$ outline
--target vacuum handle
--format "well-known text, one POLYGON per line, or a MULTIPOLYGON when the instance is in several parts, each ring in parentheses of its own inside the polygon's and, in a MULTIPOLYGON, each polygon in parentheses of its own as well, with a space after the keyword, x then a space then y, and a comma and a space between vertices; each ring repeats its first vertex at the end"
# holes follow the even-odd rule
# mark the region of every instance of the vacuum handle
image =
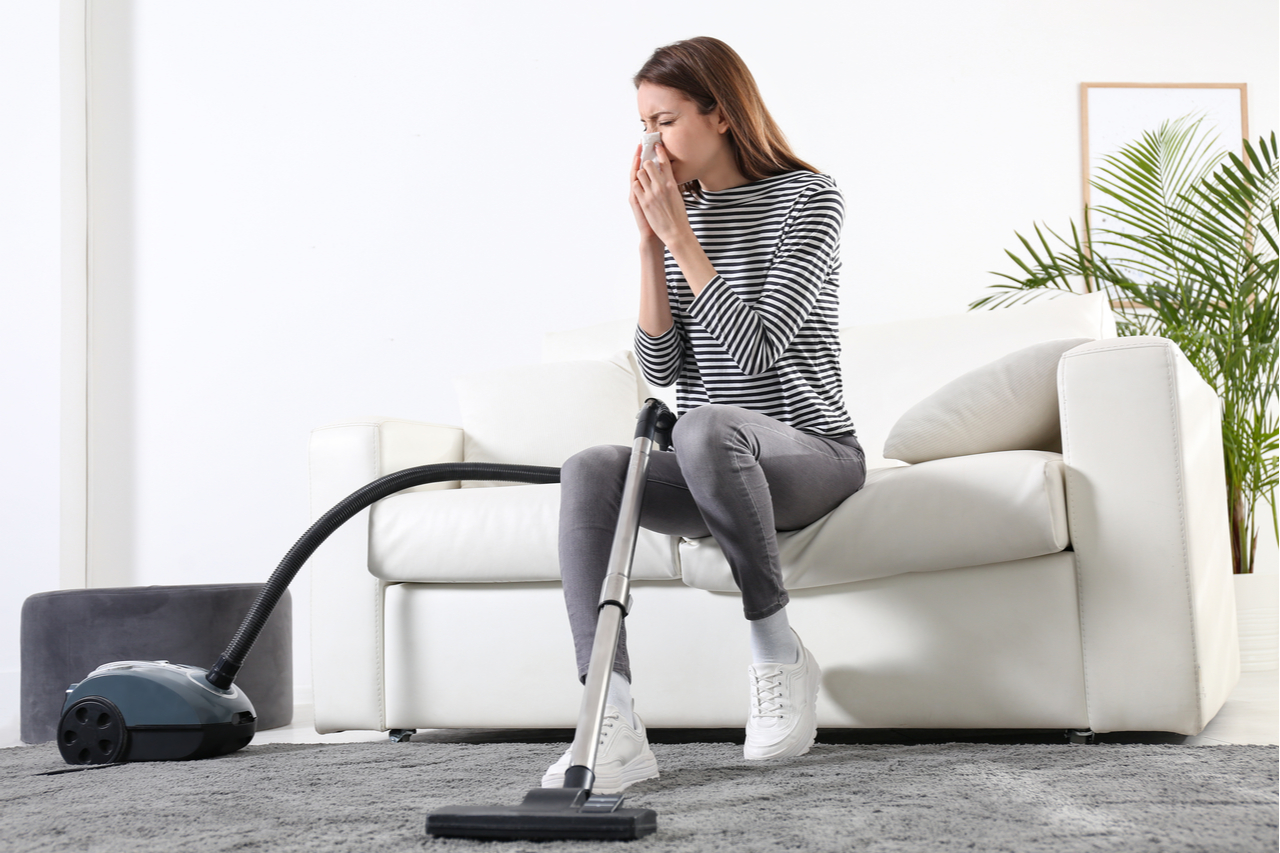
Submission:
POLYGON ((637 416, 637 425, 634 438, 645 438, 655 442, 659 450, 668 450, 671 445, 671 434, 677 418, 662 401, 656 398, 648 398, 637 416))

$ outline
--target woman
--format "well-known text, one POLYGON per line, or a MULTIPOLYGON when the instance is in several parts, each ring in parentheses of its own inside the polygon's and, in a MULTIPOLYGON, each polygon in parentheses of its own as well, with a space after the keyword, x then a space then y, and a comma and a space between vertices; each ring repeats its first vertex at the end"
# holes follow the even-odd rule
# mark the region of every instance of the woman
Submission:
MULTIPOLYGON (((789 626, 775 531, 803 528, 832 510, 865 483, 865 459, 842 399, 836 328, 842 196, 832 179, 795 157, 765 108, 749 70, 728 44, 703 36, 659 48, 634 77, 644 129, 662 134, 654 160, 642 162, 639 146, 631 163, 629 200, 640 235, 641 295, 635 350, 646 377, 660 387, 676 382, 679 417, 673 432, 673 451, 652 453, 641 524, 661 533, 692 538, 714 536, 730 564, 749 621, 753 663, 749 669, 751 704, 743 756, 752 760, 807 753, 815 737, 819 666, 789 626)), ((563 465, 559 547, 564 589, 581 678, 585 678, 597 617, 597 606, 618 513, 629 448, 605 445, 577 454, 563 465)), ((630 694, 631 673, 623 635, 611 679, 594 789, 608 794, 659 774, 630 694)), ((569 752, 544 775, 543 786, 562 786, 569 752)))

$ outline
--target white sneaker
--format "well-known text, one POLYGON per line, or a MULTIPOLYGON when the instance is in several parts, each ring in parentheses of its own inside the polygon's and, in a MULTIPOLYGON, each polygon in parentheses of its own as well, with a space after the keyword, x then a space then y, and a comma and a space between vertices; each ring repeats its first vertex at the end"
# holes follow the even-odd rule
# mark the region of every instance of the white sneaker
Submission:
POLYGON ((748 668, 751 691, 751 711, 746 727, 744 758, 758 760, 799 756, 808 752, 816 737, 816 701, 822 672, 812 655, 800 642, 800 661, 794 664, 754 664, 748 668))
MULTIPOLYGON (((639 716, 633 713, 635 724, 634 728, 625 721, 616 707, 611 705, 606 707, 594 771, 596 775, 593 792, 606 794, 619 792, 636 782, 659 777, 656 760, 648 744, 646 730, 639 716)), ((571 746, 559 760, 548 769, 542 779, 541 787, 563 787, 565 772, 570 767, 571 746)))

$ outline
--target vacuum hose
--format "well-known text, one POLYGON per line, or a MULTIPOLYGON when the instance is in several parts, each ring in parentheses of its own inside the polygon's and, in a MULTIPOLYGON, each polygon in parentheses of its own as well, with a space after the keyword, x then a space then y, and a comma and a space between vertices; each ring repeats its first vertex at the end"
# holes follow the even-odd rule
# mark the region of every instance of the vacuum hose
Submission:
POLYGON ((335 530, 359 512, 384 497, 418 485, 455 480, 480 480, 548 484, 560 482, 560 469, 555 467, 478 463, 442 463, 405 469, 377 479, 353 493, 325 513, 303 534, 281 561, 253 604, 230 644, 206 676, 208 682, 221 689, 229 689, 261 631, 287 587, 309 557, 335 530))

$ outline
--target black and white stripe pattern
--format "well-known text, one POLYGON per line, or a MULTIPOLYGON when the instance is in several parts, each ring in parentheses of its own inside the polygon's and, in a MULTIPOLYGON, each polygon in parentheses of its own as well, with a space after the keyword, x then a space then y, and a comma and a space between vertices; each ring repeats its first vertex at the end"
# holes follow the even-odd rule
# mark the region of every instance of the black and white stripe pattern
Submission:
POLYGON ((684 195, 690 225, 717 273, 696 299, 669 251, 665 255, 665 272, 674 328, 655 338, 636 328, 636 354, 648 381, 660 386, 676 383, 679 412, 710 403, 734 405, 761 412, 804 432, 830 437, 854 433, 842 394, 837 327, 840 234, 843 220, 843 197, 831 176, 797 170, 717 192, 705 192, 703 201, 684 195))

